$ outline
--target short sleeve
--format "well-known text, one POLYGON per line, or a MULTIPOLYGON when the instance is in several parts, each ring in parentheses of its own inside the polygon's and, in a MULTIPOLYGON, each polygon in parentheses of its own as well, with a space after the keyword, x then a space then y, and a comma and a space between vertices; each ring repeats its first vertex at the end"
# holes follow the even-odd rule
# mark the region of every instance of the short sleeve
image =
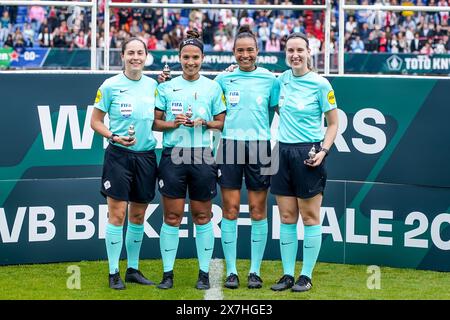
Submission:
POLYGON ((275 107, 277 106, 279 102, 280 90, 280 85, 278 80, 275 76, 273 79, 273 81, 270 96, 270 107, 275 107))
POLYGON ((166 103, 167 100, 165 94, 164 86, 161 83, 155 90, 155 108, 159 109, 163 111, 166 111, 167 108, 166 103))
POLYGON ((319 100, 321 103, 321 109, 323 113, 327 112, 333 109, 337 108, 335 96, 334 91, 331 85, 327 79, 323 78, 323 80, 320 85, 319 90, 319 100))
POLYGON ((104 82, 97 91, 94 104, 94 107, 106 113, 108 113, 110 108, 111 102, 111 96, 110 89, 104 82))
POLYGON ((213 105, 212 108, 212 112, 213 116, 217 115, 225 111, 226 111, 226 104, 225 97, 222 90, 220 85, 218 83, 214 82, 213 83, 214 87, 215 87, 214 91, 214 95, 212 101, 213 105))

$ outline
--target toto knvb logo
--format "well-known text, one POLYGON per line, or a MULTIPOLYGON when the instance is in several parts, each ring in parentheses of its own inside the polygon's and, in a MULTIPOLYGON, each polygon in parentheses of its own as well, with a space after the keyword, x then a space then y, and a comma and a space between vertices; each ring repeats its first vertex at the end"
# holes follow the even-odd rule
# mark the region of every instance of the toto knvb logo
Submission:
POLYGON ((402 64, 403 64, 403 60, 399 57, 396 55, 392 55, 394 56, 389 57, 386 62, 389 70, 393 71, 397 71, 401 70, 402 64))

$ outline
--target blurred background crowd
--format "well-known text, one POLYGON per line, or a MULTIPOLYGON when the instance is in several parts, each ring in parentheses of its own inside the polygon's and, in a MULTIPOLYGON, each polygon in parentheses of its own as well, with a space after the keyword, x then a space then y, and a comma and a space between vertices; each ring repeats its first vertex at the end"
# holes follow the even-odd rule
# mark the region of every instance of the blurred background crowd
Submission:
MULTIPOLYGON (((205 9, 198 10, 133 8, 111 8, 110 19, 110 48, 120 48, 123 41, 132 36, 136 36, 144 40, 150 50, 164 50, 177 49, 180 41, 188 30, 195 28, 201 31, 205 45, 205 51, 233 51, 233 38, 239 25, 249 24, 257 36, 260 51, 274 52, 283 51, 288 33, 300 31, 308 35, 312 54, 323 52, 325 33, 323 28, 325 17, 324 11, 256 10, 205 9)), ((366 10, 346 11, 345 24, 345 52, 365 53, 370 52, 408 53, 435 54, 450 53, 449 34, 449 12, 411 12, 405 6, 405 11, 397 12, 366 10)), ((89 8, 74 7, 35 6, 0 6, 0 47, 12 47, 19 53, 27 47, 49 47, 77 49, 89 48, 91 41, 91 13, 89 8)), ((168 0, 168 3, 260 4, 299 5, 323 4, 325 0, 259 0, 239 1, 225 0, 195 1, 168 0)), ((448 0, 347 0, 345 4, 363 4, 437 6, 448 7, 448 0)), ((331 53, 336 53, 338 48, 338 0, 332 0, 331 33, 331 53)), ((104 47, 104 16, 105 0, 98 0, 97 32, 97 47, 104 47)), ((149 0, 117 0, 114 2, 162 2, 149 0)))

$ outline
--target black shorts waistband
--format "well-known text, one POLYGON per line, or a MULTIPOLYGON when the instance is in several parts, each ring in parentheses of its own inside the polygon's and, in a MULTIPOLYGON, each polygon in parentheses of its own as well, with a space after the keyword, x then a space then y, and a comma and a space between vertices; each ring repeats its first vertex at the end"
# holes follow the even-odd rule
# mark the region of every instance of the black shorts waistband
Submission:
POLYGON ((163 151, 165 152, 173 150, 173 149, 178 150, 189 151, 194 152, 192 151, 207 150, 212 150, 211 147, 207 146, 209 147, 163 147, 163 151))
POLYGON ((137 151, 121 147, 114 145, 110 143, 108 147, 108 149, 111 149, 115 151, 127 154, 136 154, 147 155, 151 155, 155 154, 155 150, 139 151, 137 151))
POLYGON ((280 147, 311 147, 313 145, 320 145, 321 143, 321 141, 317 142, 313 142, 295 143, 289 143, 279 142, 280 147))

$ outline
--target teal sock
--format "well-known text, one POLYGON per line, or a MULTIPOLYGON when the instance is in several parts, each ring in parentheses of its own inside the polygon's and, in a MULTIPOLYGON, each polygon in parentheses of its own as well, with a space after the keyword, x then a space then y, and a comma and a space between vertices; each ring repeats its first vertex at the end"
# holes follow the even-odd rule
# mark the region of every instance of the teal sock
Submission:
POLYGON ((195 239, 200 270, 205 272, 209 272, 209 264, 212 257, 214 245, 214 235, 212 222, 211 221, 206 224, 202 225, 195 225, 196 229, 196 239, 195 239))
POLYGON ((160 248, 163 264, 163 271, 165 272, 172 271, 174 266, 176 256, 179 242, 179 227, 170 226, 165 223, 163 223, 160 233, 160 248))
POLYGON ((138 270, 139 264, 139 260, 140 250, 143 238, 144 228, 143 224, 140 225, 131 223, 129 220, 128 223, 125 241, 126 248, 127 254, 128 268, 132 268, 138 270))
POLYGON ((250 273, 256 273, 258 276, 260 273, 260 268, 264 253, 267 241, 268 227, 267 218, 259 221, 252 220, 251 223, 252 224, 251 231, 251 262, 250 273))
POLYGON ((297 230, 297 224, 286 224, 280 223, 280 249, 283 268, 283 273, 289 275, 294 276, 295 272, 295 266, 298 247, 297 230))
POLYGON ((221 230, 222 234, 221 241, 226 264, 227 275, 233 273, 237 275, 236 261, 237 241, 237 220, 229 220, 225 218, 222 218, 221 226, 221 230))
POLYGON ((303 264, 301 274, 306 276, 312 279, 312 273, 318 257, 321 246, 322 240, 322 229, 321 225, 316 225, 312 226, 304 226, 304 231, 303 254, 303 264))
POLYGON ((106 229, 105 241, 109 265, 109 273, 112 274, 119 272, 119 261, 122 249, 123 241, 123 226, 116 226, 108 223, 106 229))

